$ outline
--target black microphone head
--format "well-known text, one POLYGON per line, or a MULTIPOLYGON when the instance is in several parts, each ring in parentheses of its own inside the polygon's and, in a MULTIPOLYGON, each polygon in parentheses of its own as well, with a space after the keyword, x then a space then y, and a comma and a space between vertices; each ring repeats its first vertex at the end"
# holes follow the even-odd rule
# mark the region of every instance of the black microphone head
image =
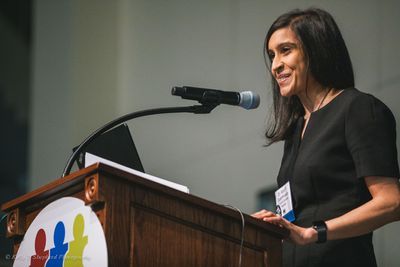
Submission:
POLYGON ((246 109, 255 109, 259 106, 260 102, 260 98, 259 95, 251 91, 244 91, 239 93, 240 95, 240 99, 239 106, 240 106, 246 109))
POLYGON ((171 94, 174 95, 178 96, 182 96, 185 92, 186 91, 185 88, 181 87, 173 87, 171 91, 171 94))

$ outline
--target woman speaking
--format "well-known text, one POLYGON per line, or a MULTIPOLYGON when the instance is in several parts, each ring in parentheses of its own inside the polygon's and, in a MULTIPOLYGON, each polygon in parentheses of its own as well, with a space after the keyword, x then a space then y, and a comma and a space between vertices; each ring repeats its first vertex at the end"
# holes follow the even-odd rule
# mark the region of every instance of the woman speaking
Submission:
POLYGON ((400 206, 399 171, 397 157, 395 120, 390 110, 383 103, 373 96, 355 89, 353 70, 348 51, 337 25, 330 14, 320 9, 309 9, 305 10, 294 10, 280 16, 270 27, 265 40, 265 54, 271 75, 274 105, 273 112, 266 134, 269 144, 284 140, 284 152, 277 180, 280 194, 288 198, 278 199, 287 203, 278 203, 283 216, 278 215, 271 211, 262 210, 252 215, 257 218, 286 228, 291 231, 288 240, 283 241, 283 266, 322 266, 349 267, 360 266, 367 267, 376 265, 372 241, 372 231, 386 224, 400 219, 400 206))

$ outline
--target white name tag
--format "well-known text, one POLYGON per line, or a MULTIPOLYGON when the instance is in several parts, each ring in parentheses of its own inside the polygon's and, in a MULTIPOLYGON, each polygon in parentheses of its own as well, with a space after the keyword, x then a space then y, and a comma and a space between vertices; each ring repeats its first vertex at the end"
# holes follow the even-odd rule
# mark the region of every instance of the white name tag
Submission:
POLYGON ((287 220, 291 222, 295 221, 295 216, 294 214, 292 200, 291 195, 290 182, 285 183, 282 187, 275 191, 276 209, 276 213, 282 216, 287 220))

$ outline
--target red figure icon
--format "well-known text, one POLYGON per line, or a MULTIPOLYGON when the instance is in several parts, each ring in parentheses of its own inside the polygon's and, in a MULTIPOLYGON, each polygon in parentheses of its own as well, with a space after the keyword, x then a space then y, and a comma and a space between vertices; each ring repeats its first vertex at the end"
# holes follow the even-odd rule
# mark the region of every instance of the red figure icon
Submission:
POLYGON ((49 255, 49 251, 48 250, 44 251, 46 244, 46 235, 44 230, 40 229, 37 233, 35 240, 35 249, 36 255, 31 256, 31 258, 30 267, 44 267, 49 255))

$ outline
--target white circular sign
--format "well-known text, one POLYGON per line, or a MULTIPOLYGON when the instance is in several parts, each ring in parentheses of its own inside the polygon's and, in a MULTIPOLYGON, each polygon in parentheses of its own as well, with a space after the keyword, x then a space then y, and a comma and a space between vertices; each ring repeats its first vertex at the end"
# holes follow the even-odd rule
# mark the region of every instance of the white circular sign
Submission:
POLYGON ((70 197, 66 197, 55 201, 46 206, 35 218, 28 229, 20 246, 13 265, 17 267, 24 266, 38 267, 40 266, 51 267, 55 266, 64 267, 75 266, 73 267, 86 266, 106 267, 108 263, 107 260, 107 248, 104 233, 101 225, 95 213, 79 199, 70 197))

